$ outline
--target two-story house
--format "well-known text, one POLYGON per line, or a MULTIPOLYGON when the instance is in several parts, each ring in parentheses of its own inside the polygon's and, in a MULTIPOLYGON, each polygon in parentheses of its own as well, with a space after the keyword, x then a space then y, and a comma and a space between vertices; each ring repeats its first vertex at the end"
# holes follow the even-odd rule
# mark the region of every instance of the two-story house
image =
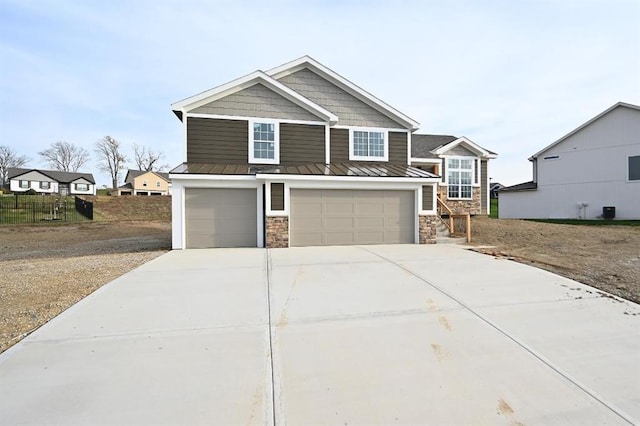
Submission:
POLYGON ((164 195, 171 195, 171 185, 168 173, 156 171, 133 170, 129 168, 125 176, 124 184, 118 188, 118 195, 143 195, 147 196, 164 195))
POLYGON ((640 219, 640 106, 626 103, 618 102, 530 157, 533 171, 533 180, 500 189, 499 218, 559 218, 596 219, 601 218, 640 219))
MULTIPOLYGON (((306 56, 265 72, 258 71, 173 104, 172 109, 184 126, 184 162, 169 173, 173 186, 172 211, 173 248, 226 247, 272 247, 396 243, 435 243, 437 191, 441 178, 437 170, 424 170, 413 166, 412 141, 413 133, 420 126, 417 122, 311 58, 306 56)), ((462 180, 455 198, 471 198, 466 185, 466 174, 451 176, 450 185, 462 180)), ((454 145, 469 149, 477 149, 470 141, 464 140, 454 145)), ((464 173, 468 163, 448 166, 464 173)), ((471 175, 472 186, 482 174, 471 175)))

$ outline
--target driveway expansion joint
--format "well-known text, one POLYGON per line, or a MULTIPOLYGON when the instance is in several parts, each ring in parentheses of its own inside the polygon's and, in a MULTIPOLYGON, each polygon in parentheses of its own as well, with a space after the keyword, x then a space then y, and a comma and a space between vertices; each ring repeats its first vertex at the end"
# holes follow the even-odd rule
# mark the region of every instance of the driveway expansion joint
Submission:
POLYGON ((601 397, 594 391, 583 384, 539 353, 515 337, 510 334, 495 323, 458 298, 448 292, 439 286, 427 280, 419 274, 414 272, 409 268, 382 255, 361 246, 357 247, 381 258, 414 276, 426 284, 457 303, 467 311, 517 345, 579 389, 623 420, 632 425, 636 424, 634 418, 601 397))

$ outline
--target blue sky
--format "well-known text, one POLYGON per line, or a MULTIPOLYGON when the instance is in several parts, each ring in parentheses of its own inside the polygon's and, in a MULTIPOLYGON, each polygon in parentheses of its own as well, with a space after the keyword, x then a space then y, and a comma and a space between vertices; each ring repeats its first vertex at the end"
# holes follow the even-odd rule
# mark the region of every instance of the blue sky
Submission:
MULTIPOLYGON (((171 103, 259 69, 265 70, 307 54, 421 123, 420 133, 463 135, 500 155, 490 166, 490 178, 508 185, 532 179, 528 157, 618 101, 640 104, 640 0, 442 1, 224 1, 132 0, 126 1, 0 0, 0 145, 7 145, 32 159, 30 166, 42 167, 37 152, 62 139, 92 149, 94 143, 107 134, 121 141, 131 159, 134 142, 163 152, 172 167, 183 161, 183 137, 179 120, 170 112, 171 103)), ((85 169, 94 173, 100 186, 110 180, 91 163, 85 169)))

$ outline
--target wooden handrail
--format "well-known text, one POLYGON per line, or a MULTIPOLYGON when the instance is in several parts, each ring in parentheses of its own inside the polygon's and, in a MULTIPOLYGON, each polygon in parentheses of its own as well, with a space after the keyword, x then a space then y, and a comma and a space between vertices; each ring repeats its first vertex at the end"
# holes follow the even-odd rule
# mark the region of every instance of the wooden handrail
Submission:
POLYGON ((469 213, 461 214, 454 214, 452 210, 443 202, 439 195, 437 195, 437 200, 438 204, 442 209, 446 210, 448 217, 448 223, 444 221, 442 217, 442 213, 439 214, 440 218, 449 230, 450 234, 454 234, 454 217, 460 217, 465 218, 466 239, 469 244, 471 241, 471 217, 469 213))

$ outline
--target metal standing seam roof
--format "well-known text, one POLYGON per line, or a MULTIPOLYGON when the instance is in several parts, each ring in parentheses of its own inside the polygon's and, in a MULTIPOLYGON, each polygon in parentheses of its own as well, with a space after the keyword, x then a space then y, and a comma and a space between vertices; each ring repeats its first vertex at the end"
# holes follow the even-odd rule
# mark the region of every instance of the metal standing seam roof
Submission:
POLYGON ((327 164, 321 163, 316 163, 296 165, 237 165, 193 163, 184 163, 171 170, 170 174, 194 174, 217 175, 246 175, 269 174, 313 176, 351 177, 375 177, 424 178, 439 178, 438 175, 410 166, 399 164, 377 163, 358 163, 348 162, 327 164))

